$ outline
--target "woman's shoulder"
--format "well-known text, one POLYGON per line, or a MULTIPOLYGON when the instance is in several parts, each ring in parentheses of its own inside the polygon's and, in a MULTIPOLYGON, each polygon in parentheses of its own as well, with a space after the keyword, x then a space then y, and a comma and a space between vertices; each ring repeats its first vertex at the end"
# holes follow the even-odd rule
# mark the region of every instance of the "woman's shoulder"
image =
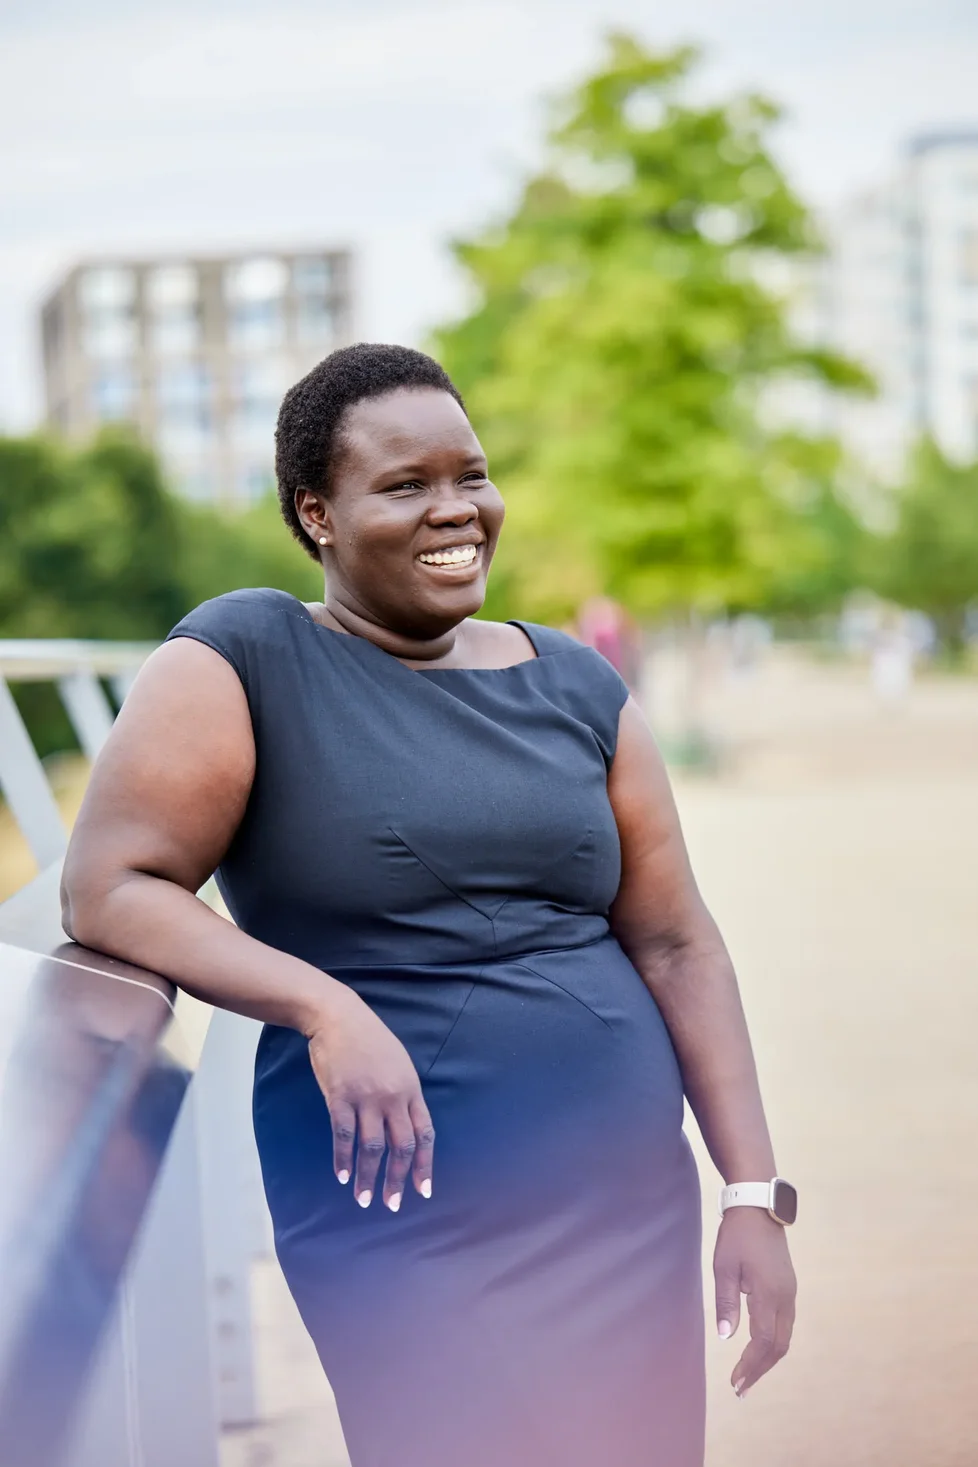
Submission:
POLYGON ((181 619, 168 636, 173 637, 184 634, 183 629, 196 626, 254 629, 273 624, 284 616, 305 618, 308 614, 302 604, 291 594, 273 587, 236 589, 202 602, 181 619))
POLYGON ((203 602, 181 619, 168 634, 167 641, 184 637, 204 643, 224 657, 244 677, 250 651, 279 644, 292 630, 291 623, 297 620, 308 620, 309 614, 300 602, 288 592, 266 587, 237 589, 203 602))

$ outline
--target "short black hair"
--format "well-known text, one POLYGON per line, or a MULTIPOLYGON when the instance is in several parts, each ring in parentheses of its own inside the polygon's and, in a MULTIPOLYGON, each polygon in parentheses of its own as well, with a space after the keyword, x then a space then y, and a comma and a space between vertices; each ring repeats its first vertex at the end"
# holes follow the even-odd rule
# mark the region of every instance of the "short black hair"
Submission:
POLYGON ((420 351, 398 345, 360 343, 334 351, 286 392, 277 419, 275 466, 282 516, 297 541, 318 561, 319 552, 301 526, 295 506, 296 491, 305 487, 328 495, 343 416, 357 402, 403 388, 432 388, 448 392, 465 411, 463 399, 441 365, 420 351))

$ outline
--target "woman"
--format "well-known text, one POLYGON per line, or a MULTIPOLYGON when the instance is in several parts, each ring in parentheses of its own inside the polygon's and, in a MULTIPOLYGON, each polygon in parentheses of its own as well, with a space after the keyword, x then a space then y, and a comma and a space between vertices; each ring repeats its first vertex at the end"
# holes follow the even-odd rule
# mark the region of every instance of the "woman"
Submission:
MULTIPOLYGON (((65 928, 79 941, 164 973, 199 998, 263 1020, 254 1097, 256 1131, 280 1261, 335 1391, 354 1467, 696 1467, 703 1455, 703 1362, 698 1183, 681 1125, 684 1087, 717 1166, 729 1184, 764 1183, 776 1173, 734 974, 690 873, 666 777, 644 720, 615 671, 594 651, 544 627, 476 621, 504 510, 458 393, 436 362, 405 348, 363 345, 333 353, 285 396, 277 432, 277 472, 285 522, 326 571, 326 601, 307 606, 275 590, 239 591, 204 604, 182 621, 142 670, 95 770, 64 869, 65 928), (194 896, 215 868, 235 927, 194 896)), ((749 1299, 751 1338, 731 1376, 740 1396, 787 1350, 795 1289, 783 1229, 761 1205, 726 1212, 715 1251, 719 1332, 736 1329, 742 1291, 749 1299)))

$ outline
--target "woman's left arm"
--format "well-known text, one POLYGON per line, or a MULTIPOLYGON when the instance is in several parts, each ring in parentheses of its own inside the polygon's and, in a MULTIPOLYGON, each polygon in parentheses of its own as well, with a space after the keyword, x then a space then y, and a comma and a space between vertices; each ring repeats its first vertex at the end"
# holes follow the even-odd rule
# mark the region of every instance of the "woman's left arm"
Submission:
MULTIPOLYGON (((771 1180, 776 1169, 745 1018, 731 961, 716 925, 702 900, 691 870, 667 774, 648 726, 631 698, 621 711, 618 745, 607 785, 622 844, 622 878, 611 916, 613 931, 657 1002, 672 1039, 682 1073, 685 1091, 712 1159, 726 1183, 771 1180)), ((733 1333, 739 1322, 741 1293, 747 1296, 751 1338, 730 1378, 740 1397, 787 1352, 794 1319, 795 1280, 783 1228, 758 1207, 731 1208, 721 1221, 714 1259, 718 1328, 722 1337, 733 1333)))

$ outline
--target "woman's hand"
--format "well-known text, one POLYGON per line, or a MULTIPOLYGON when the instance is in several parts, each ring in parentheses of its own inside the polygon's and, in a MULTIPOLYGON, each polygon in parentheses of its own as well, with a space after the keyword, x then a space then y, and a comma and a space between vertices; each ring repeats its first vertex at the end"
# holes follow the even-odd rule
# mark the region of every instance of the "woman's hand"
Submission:
POLYGON ((311 1065, 329 1108, 334 1140, 334 1169, 341 1184, 350 1181, 356 1144, 356 1176, 353 1189, 360 1206, 369 1206, 375 1191, 381 1159, 388 1152, 384 1183, 384 1202, 395 1213, 399 1208, 409 1171, 416 1189, 423 1197, 431 1197, 434 1131, 415 1067, 402 1043, 356 994, 346 988, 332 1000, 328 1014, 308 1033, 311 1065))
POLYGON ((714 1257, 718 1332, 725 1338, 736 1332, 740 1317, 740 1295, 746 1295, 751 1337, 731 1375, 731 1383, 740 1398, 788 1352, 795 1316, 796 1282, 783 1227, 769 1217, 763 1209, 751 1207, 729 1208, 721 1221, 714 1257))

